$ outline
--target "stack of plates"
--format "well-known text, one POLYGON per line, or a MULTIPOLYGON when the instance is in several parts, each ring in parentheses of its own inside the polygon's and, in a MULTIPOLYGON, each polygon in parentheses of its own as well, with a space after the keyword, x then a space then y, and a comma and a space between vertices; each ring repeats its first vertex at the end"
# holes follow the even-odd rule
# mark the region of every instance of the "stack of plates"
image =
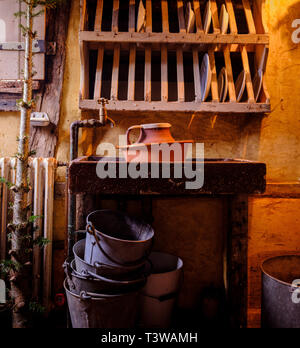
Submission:
POLYGON ((137 24, 137 32, 144 32, 145 28, 146 20, 146 11, 142 0, 140 0, 138 11, 137 24))
POLYGON ((209 31, 211 25, 212 17, 211 5, 210 0, 209 0, 206 5, 205 13, 204 16, 203 20, 204 26, 204 32, 206 35, 209 31))
POLYGON ((219 74, 218 81, 218 86, 219 98, 220 102, 225 102, 228 92, 228 81, 227 72, 226 68, 222 68, 219 74))
POLYGON ((186 29, 187 33, 192 33, 194 32, 195 24, 195 14, 192 8, 191 2, 188 2, 186 9, 185 18, 186 25, 186 29))
POLYGON ((228 30, 229 22, 229 15, 226 9, 226 6, 223 4, 221 8, 220 18, 219 22, 220 21, 221 34, 226 34, 228 30))
POLYGON ((200 74, 201 92, 202 95, 201 100, 203 103, 207 98, 208 96, 210 91, 212 74, 209 58, 208 54, 205 54, 202 61, 200 74))

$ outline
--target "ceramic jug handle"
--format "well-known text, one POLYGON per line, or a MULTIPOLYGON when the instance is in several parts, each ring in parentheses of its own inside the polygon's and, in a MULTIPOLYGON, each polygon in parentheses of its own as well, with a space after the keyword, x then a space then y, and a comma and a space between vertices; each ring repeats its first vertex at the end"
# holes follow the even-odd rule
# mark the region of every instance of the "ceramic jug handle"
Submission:
POLYGON ((132 143, 130 141, 130 132, 135 129, 140 129, 143 127, 140 125, 136 125, 131 127, 127 130, 126 134, 127 144, 128 145, 132 145, 132 143))

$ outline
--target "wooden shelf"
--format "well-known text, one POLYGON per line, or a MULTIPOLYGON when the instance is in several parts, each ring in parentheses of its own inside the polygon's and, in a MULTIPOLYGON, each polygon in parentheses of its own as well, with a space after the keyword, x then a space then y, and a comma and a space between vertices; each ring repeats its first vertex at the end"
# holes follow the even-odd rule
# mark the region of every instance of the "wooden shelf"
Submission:
MULTIPOLYGON (((213 113, 217 114, 222 113, 234 114, 245 113, 270 113, 270 103, 231 103, 205 102, 201 103, 193 102, 163 102, 131 101, 110 101, 109 105, 107 105, 107 109, 111 111, 129 111, 138 112, 142 111, 151 112, 163 112, 170 111, 186 113, 191 113, 195 112, 204 113, 213 113)), ((80 108, 86 110, 95 110, 100 109, 100 105, 94 100, 80 100, 80 108)))
MULTIPOLYGON (((243 0, 239 2, 228 0, 211 0, 212 24, 209 33, 204 33, 203 18, 205 1, 191 0, 196 18, 195 33, 186 33, 184 14, 184 2, 180 0, 144 0, 147 15, 144 32, 136 32, 136 17, 139 0, 128 0, 122 3, 118 0, 81 0, 81 20, 79 36, 81 55, 81 74, 80 109, 99 110, 97 100, 103 96, 111 100, 107 110, 145 112, 159 112, 163 111, 225 113, 270 113, 270 100, 264 76, 260 95, 255 103, 253 79, 263 57, 268 50, 269 38, 262 17, 262 0, 243 0), (207 102, 201 103, 200 72, 201 58, 204 52, 208 53, 212 72, 211 96, 207 102), (225 103, 219 103, 218 78, 220 59, 227 72, 228 82, 228 96, 225 103), (235 90, 235 82, 241 69, 246 72, 246 89, 242 102, 238 102, 235 90), (137 56, 140 52, 143 56, 143 85, 144 93, 142 98, 136 96, 137 84, 137 56), (105 55, 109 50, 111 58, 111 84, 109 92, 103 92, 104 67, 105 55), (229 28, 226 34, 220 34, 219 12, 221 4, 225 4, 229 17, 229 28), (128 55, 128 81, 119 80, 122 61, 122 52, 128 55), (175 54, 177 82, 171 81, 169 71, 169 55, 171 51, 175 54), (119 22, 123 5, 127 4, 127 25, 128 31, 124 31, 124 25, 119 22), (152 21, 159 6, 161 25, 161 32, 157 32, 154 27, 157 23, 152 21), (98 52, 95 73, 90 66, 91 59, 90 55, 93 51, 98 52), (160 87, 153 83, 153 72, 160 70, 160 87), (178 32, 171 32, 172 20, 175 12, 178 23, 178 32), (119 95, 121 82, 126 84, 127 100, 119 95), (160 55, 160 61, 153 66, 153 54, 160 55), (192 66, 192 76, 186 77, 186 70, 192 66), (170 96, 170 87, 175 89, 176 98, 170 96), (110 10, 109 23, 103 24, 107 20, 105 13, 110 10), (94 18, 89 7, 90 3, 94 4, 94 18), (243 28, 240 22, 241 12, 244 17, 243 28), (157 88, 162 89, 157 99, 157 88), (186 62, 186 54, 190 55, 190 60, 186 62), (235 61, 238 54, 239 62, 235 61)), ((138 76, 139 83, 142 76, 138 76)))

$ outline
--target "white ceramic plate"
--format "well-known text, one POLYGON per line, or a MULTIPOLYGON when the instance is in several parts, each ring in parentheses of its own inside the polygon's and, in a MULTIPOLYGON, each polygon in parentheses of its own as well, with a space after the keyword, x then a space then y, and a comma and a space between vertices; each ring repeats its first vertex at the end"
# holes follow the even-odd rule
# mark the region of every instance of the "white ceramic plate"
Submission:
POLYGON ((206 35, 209 31, 211 25, 212 17, 211 7, 210 0, 209 0, 206 5, 206 7, 203 21, 204 23, 204 32, 206 35))
POLYGON ((209 94, 210 91, 212 74, 210 65, 209 58, 208 54, 205 54, 202 61, 200 74, 201 92, 202 96, 201 97, 202 102, 204 102, 207 98, 209 94))
POLYGON ((263 78, 263 74, 262 70, 259 69, 256 74, 253 80, 253 86, 255 101, 257 102, 261 91, 263 78))
POLYGON ((219 74, 218 81, 219 96, 220 102, 225 102, 228 92, 228 80, 227 71, 225 67, 223 67, 220 72, 219 74))
POLYGON ((188 2, 186 9, 185 19, 186 23, 187 33, 192 33, 194 32, 195 24, 195 14, 192 8, 191 2, 188 2))
POLYGON ((228 30, 229 22, 229 15, 226 8, 225 4, 223 4, 221 8, 220 19, 221 34, 226 34, 228 30))
POLYGON ((137 32, 143 32, 145 28, 146 16, 146 11, 142 0, 140 0, 138 11, 137 24, 137 32))
POLYGON ((246 74, 244 70, 243 70, 238 77, 236 81, 235 86, 237 102, 240 102, 243 96, 245 90, 246 82, 246 74))

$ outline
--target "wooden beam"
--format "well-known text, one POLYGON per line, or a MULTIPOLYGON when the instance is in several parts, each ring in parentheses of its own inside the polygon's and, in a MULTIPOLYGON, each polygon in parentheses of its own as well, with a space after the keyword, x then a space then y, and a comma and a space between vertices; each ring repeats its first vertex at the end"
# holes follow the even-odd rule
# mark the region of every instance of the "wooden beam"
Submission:
POLYGON ((81 75, 80 82, 80 98, 83 99, 88 99, 89 97, 89 53, 88 46, 86 42, 81 42, 80 45, 80 77, 81 75))
POLYGON ((111 100, 117 100, 118 98, 118 93, 119 75, 120 55, 120 46, 118 45, 116 45, 114 49, 113 67, 112 72, 111 91, 111 100))
POLYGON ((219 102, 218 83, 217 79, 217 75, 215 59, 214 51, 215 50, 211 49, 208 54, 209 54, 209 58, 211 70, 212 72, 211 85, 211 89, 212 101, 215 102, 219 102))
POLYGON ((186 33, 186 28, 185 23, 184 12, 183 1, 181 0, 177 0, 178 19, 179 25, 179 32, 182 33, 186 33))
POLYGON ((80 30, 82 31, 87 30, 87 0, 80 0, 80 30))
POLYGON ((45 81, 44 92, 39 95, 39 105, 36 111, 47 112, 52 126, 46 127, 31 127, 30 145, 30 149, 36 151, 36 157, 54 157, 57 140, 57 127, 59 123, 61 112, 61 106, 65 68, 66 46, 69 20, 70 6, 70 1, 63 1, 54 9, 47 11, 47 18, 46 41, 51 42, 56 42, 57 44, 56 55, 47 57, 47 67, 48 73, 51 78, 45 81))
POLYGON ((161 1, 162 19, 162 31, 165 32, 169 32, 169 24, 168 7, 168 2, 167 0, 163 0, 161 1))
POLYGON ((254 21, 250 4, 248 0, 243 0, 243 5, 246 19, 250 35, 251 34, 256 34, 256 30, 254 21))
POLYGON ((135 32, 136 23, 135 16, 135 0, 129 0, 129 15, 128 30, 130 33, 135 32))
POLYGON ((228 14, 229 14, 229 22, 230 30, 231 34, 237 34, 238 32, 238 31, 235 14, 232 2, 231 0, 225 0, 225 2, 228 14))
POLYGON ((167 102, 168 100, 168 52, 167 47, 166 45, 162 45, 161 50, 161 100, 167 102))
POLYGON ((146 0, 146 33, 151 33, 152 31, 152 1, 150 0, 146 0))
POLYGON ((101 34, 91 31, 84 31, 79 33, 80 42, 81 41, 100 43, 123 43, 160 44, 165 43, 172 44, 194 44, 201 45, 208 44, 206 45, 215 44, 228 44, 235 45, 233 44, 252 45, 268 45, 270 41, 268 34, 242 34, 238 35, 228 34, 224 35, 214 34, 186 33, 183 37, 182 33, 172 33, 172 35, 165 33, 135 33, 121 32, 117 33, 105 32, 101 32, 101 34))
POLYGON ((101 31, 102 26, 103 8, 103 0, 97 0, 96 16, 95 17, 94 31, 101 31))
POLYGON ((195 95, 195 101, 197 102, 201 102, 201 98, 202 94, 201 89, 200 72, 199 61, 199 55, 198 51, 196 47, 194 47, 193 50, 193 65, 194 77, 195 95))
MULTIPOLYGON (((0 93, 17 94, 18 94, 22 93, 23 89, 23 81, 18 81, 4 80, 0 80, 0 93)), ((32 82, 32 89, 35 90, 39 90, 42 86, 42 82, 37 80, 32 82)))
POLYGON ((102 78, 103 66, 104 48, 102 47, 101 46, 98 50, 98 54, 97 63, 95 80, 94 91, 94 99, 96 100, 100 98, 101 96, 102 78))
POLYGON ((119 11, 119 0, 113 0, 113 6, 112 23, 112 32, 118 32, 118 27, 119 11))
POLYGON ((199 0, 193 0, 193 6, 195 14, 196 23, 196 27, 197 33, 203 33, 203 27, 201 11, 200 2, 199 0))
POLYGON ((219 34, 220 32, 220 26, 219 19, 218 10, 216 2, 216 0, 210 0, 211 6, 212 17, 213 29, 215 34, 219 34))
POLYGON ((129 66, 128 83, 128 99, 129 101, 133 101, 135 97, 135 77, 136 57, 136 45, 134 44, 130 46, 129 66))
POLYGON ((236 97, 235 84, 233 76, 231 59, 230 52, 230 48, 227 44, 224 49, 224 57, 225 65, 227 73, 228 80, 228 84, 229 98, 230 102, 236 102, 237 98, 236 97))
POLYGON ((184 102, 185 100, 185 95, 184 76, 183 57, 183 53, 182 48, 178 47, 176 52, 177 58, 177 79, 178 97, 178 101, 180 102, 184 102))
MULTIPOLYGON (((270 113, 271 109, 270 104, 262 103, 219 103, 205 102, 201 103, 191 102, 172 102, 152 101, 151 103, 143 101, 111 101, 107 107, 108 111, 129 112, 128 115, 136 116, 135 112, 155 112, 153 113, 162 112, 175 111, 183 114, 196 112, 203 113, 222 114, 226 115, 252 113, 263 115, 265 113, 270 113)), ((84 110, 99 110, 99 104, 94 100, 82 100, 80 103, 80 108, 84 110)))
POLYGON ((150 102, 151 100, 151 52, 152 54, 150 45, 145 48, 145 79, 144 84, 145 82, 144 99, 145 101, 150 102))
POLYGON ((255 103, 255 100, 253 86, 251 77, 251 73, 249 63, 247 50, 245 46, 241 46, 241 53, 244 70, 246 74, 246 85, 248 96, 248 102, 251 103, 255 103))

